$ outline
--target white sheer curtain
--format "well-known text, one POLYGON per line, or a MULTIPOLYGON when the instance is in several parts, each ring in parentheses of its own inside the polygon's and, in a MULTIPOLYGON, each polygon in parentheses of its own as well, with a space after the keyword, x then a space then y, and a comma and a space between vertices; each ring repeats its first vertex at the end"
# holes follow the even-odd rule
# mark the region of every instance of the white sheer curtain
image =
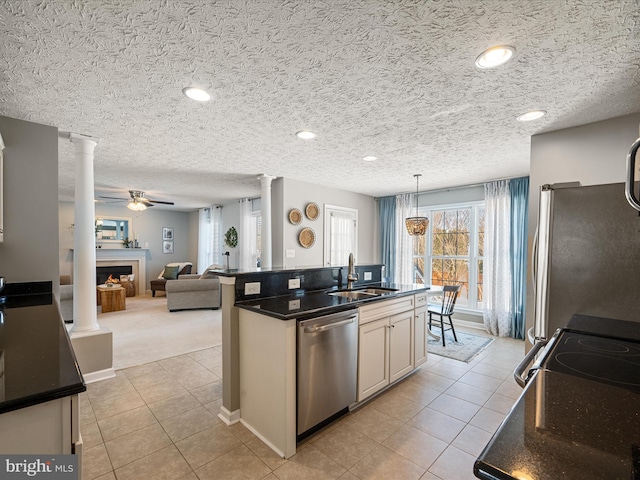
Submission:
POLYGON ((213 206, 200 209, 199 214, 198 247, 198 252, 197 273, 204 273, 207 268, 211 265, 222 265, 221 254, 221 236, 220 232, 221 224, 221 207, 217 206, 213 206))
POLYGON ((485 234, 484 238, 483 315, 484 324, 490 334, 501 336, 509 336, 511 329, 511 318, 512 286, 510 252, 510 230, 511 200, 508 180, 485 183, 485 234))
POLYGON ((238 232, 239 260, 239 266, 240 270, 247 270, 255 267, 256 265, 252 263, 252 242, 252 229, 252 203, 250 199, 246 198, 241 200, 240 201, 240 228, 238 232))
POLYGON ((396 219, 395 223, 396 233, 396 258, 394 276, 394 282, 402 284, 414 284, 413 271, 413 239, 408 233, 405 226, 405 218, 415 216, 415 212, 411 210, 415 197, 411 194, 396 195, 396 219))

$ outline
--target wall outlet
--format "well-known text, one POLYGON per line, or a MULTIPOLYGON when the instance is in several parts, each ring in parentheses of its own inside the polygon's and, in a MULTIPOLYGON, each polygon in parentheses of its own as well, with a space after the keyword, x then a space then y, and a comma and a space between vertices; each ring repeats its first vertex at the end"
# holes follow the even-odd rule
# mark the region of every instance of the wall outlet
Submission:
POLYGON ((289 301, 289 310, 295 310, 300 308, 300 300, 293 300, 289 301))
POLYGON ((294 279, 289 279, 288 282, 288 288, 291 289, 299 289, 300 287, 300 279, 298 278, 294 279))
POLYGON ((364 272, 364 281, 371 280, 372 280, 372 272, 364 272))
POLYGON ((286 252, 286 257, 289 258, 295 258, 295 250, 293 249, 287 249, 286 252))
POLYGON ((250 283, 245 283, 245 295, 250 295, 259 294, 260 292, 260 282, 248 282, 250 283))

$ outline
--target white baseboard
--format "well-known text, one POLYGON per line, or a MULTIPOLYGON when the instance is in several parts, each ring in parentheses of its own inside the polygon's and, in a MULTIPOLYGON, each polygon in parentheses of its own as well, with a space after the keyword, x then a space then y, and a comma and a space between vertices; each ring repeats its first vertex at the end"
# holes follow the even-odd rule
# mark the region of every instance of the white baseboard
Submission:
POLYGON ((102 370, 88 373, 83 375, 84 380, 87 384, 115 377, 115 372, 113 368, 110 368, 102 370))
POLYGON ((475 329, 481 330, 485 332, 486 332, 486 329, 483 323, 475 322, 460 319, 456 319, 455 317, 453 318, 454 322, 454 326, 458 326, 475 329))
POLYGON ((270 448, 279 456, 282 458, 286 458, 285 454, 279 449, 275 446, 255 429, 243 419, 241 419, 240 422, 257 437, 270 448))
POLYGON ((239 409, 232 412, 223 406, 221 406, 218 416, 227 426, 229 426, 239 422, 240 420, 240 411, 239 409))

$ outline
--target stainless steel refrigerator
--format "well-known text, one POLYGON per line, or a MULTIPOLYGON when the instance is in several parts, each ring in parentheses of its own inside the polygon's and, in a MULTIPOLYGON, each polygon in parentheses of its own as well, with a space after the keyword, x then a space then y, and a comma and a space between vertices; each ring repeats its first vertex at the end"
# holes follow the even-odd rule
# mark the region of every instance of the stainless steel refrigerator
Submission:
POLYGON ((639 212, 630 206, 625 196, 625 185, 620 183, 590 186, 573 186, 577 184, 543 185, 540 192, 539 221, 534 241, 533 257, 534 311, 535 319, 534 326, 527 332, 530 343, 551 337, 557 328, 565 326, 573 314, 580 314, 640 322, 640 221, 639 212))

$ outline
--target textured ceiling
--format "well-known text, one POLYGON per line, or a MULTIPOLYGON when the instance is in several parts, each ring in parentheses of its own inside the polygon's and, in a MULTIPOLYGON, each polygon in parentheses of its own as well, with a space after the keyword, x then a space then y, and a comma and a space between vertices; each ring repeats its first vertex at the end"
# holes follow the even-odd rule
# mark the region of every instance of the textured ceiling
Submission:
MULTIPOLYGON (((640 111, 640 11, 639 0, 429 0, 425 1, 321 0, 132 1, 128 0, 7 0, 0 3, 0 115, 56 126, 61 130, 100 137, 95 160, 95 195, 126 194, 129 189, 144 190, 150 198, 174 201, 177 209, 191 209, 260 193, 257 176, 263 173, 378 196, 410 191, 415 187, 414 173, 422 173, 421 191, 528 174, 530 135, 640 111), (484 49, 499 44, 513 45, 517 53, 511 62, 492 70, 476 70, 474 60, 484 49), (190 84, 207 85, 214 98, 203 105, 187 99, 180 91, 190 84), (515 116, 532 109, 545 109, 549 115, 535 122, 519 123, 515 116), (299 141, 293 134, 303 128, 318 133, 317 140, 299 141), (360 158, 374 154, 380 160, 366 164, 360 158)), ((70 142, 60 141, 60 200, 73 200, 74 151, 70 142)))

